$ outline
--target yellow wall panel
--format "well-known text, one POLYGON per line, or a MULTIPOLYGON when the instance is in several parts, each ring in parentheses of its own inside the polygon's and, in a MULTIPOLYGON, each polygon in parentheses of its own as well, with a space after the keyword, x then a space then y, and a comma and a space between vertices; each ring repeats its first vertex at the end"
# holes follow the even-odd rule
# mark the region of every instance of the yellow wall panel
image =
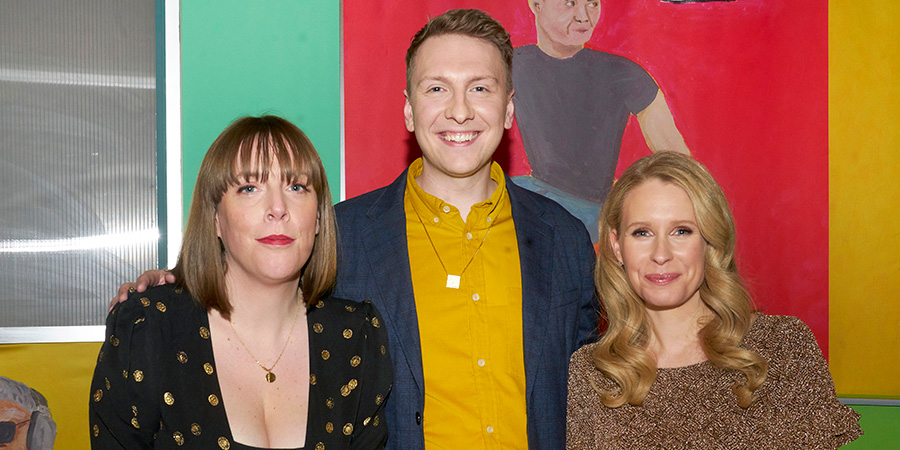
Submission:
POLYGON ((900 307, 898 288, 900 284, 900 86, 900 2, 886 1, 871 2, 831 1, 829 6, 829 245, 830 365, 838 393, 843 396, 900 396, 900 307))

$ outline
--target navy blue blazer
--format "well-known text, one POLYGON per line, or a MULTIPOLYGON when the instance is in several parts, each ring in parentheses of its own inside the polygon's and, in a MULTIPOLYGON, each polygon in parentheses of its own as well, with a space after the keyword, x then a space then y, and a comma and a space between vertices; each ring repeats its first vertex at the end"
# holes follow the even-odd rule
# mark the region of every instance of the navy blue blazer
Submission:
MULTIPOLYGON (((597 304, 592 275, 595 255, 584 225, 554 202, 517 186, 507 178, 506 183, 512 208, 521 264, 528 442, 531 449, 561 449, 565 447, 568 367, 570 355, 581 346, 597 337, 597 304)), ((386 406, 386 418, 389 429, 387 449, 424 449, 423 422, 426 418, 421 347, 408 253, 404 199, 407 175, 405 170, 394 182, 385 187, 340 203, 335 207, 339 237, 338 276, 334 296, 360 301, 371 300, 382 314, 387 329, 394 370, 394 384, 386 406)))

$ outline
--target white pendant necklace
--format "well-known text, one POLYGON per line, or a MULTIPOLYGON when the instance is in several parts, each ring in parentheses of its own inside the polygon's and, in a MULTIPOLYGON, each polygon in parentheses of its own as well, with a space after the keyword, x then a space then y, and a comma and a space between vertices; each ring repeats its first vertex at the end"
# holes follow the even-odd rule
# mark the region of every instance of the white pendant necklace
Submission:
POLYGON ((494 222, 489 216, 488 220, 490 224, 484 236, 473 254, 465 264, 459 275, 451 274, 447 269, 428 231, 417 208, 413 203, 413 208, 419 221, 422 226, 428 240, 438 260, 447 276, 445 288, 459 289, 461 284, 461 277, 472 262, 480 250, 493 226, 494 222))

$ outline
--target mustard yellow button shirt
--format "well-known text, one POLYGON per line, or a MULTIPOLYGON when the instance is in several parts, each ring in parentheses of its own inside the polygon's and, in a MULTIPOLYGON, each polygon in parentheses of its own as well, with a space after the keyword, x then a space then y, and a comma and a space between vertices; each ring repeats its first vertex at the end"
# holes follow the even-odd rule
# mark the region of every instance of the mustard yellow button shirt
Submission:
MULTIPOLYGON (((427 447, 452 449, 471 448, 527 448, 526 388, 523 346, 521 276, 517 241, 510 203, 502 169, 494 162, 491 167, 491 178, 498 186, 489 199, 472 207, 464 222, 457 208, 423 191, 414 179, 422 173, 422 159, 417 159, 409 168, 404 202, 411 272, 421 344, 425 389, 425 406, 422 426, 427 447), (458 276, 458 288, 448 287, 448 275, 458 276)), ((457 282, 451 277, 450 284, 457 282)))

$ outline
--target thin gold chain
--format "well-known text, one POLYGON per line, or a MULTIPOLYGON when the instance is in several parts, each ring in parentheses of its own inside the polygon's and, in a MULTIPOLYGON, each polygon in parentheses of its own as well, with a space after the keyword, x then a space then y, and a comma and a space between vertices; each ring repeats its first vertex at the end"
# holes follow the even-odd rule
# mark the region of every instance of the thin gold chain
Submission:
POLYGON ((230 318, 229 318, 228 322, 234 334, 244 349, 248 354, 256 363, 259 367, 266 371, 266 380, 270 383, 275 381, 276 377, 273 371, 283 355, 291 339, 302 305, 301 306, 302 291, 298 289, 297 302, 297 310, 287 339, 281 351, 275 361, 270 368, 265 367, 252 353, 237 333, 230 318))

